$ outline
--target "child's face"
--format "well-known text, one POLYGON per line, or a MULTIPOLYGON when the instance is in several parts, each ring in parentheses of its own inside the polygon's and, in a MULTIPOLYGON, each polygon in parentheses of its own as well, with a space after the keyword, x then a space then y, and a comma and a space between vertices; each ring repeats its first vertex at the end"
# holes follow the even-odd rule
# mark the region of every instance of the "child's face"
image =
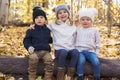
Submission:
POLYGON ((69 15, 67 11, 63 9, 62 11, 61 9, 58 13, 58 19, 62 20, 64 22, 68 19, 69 15))
POLYGON ((82 27, 87 28, 91 26, 92 24, 92 20, 88 17, 82 17, 80 20, 80 22, 82 26, 82 27))
POLYGON ((43 26, 44 25, 46 21, 44 17, 42 16, 37 16, 35 19, 35 24, 40 25, 38 26, 43 26))

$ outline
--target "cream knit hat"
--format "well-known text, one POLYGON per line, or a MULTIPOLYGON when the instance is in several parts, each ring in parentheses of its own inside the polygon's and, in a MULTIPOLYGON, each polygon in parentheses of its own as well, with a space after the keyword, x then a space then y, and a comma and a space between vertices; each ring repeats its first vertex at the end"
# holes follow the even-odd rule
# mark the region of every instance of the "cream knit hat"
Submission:
POLYGON ((78 12, 79 16, 79 20, 80 19, 85 16, 91 18, 92 22, 94 22, 94 17, 98 12, 96 8, 81 8, 78 12))

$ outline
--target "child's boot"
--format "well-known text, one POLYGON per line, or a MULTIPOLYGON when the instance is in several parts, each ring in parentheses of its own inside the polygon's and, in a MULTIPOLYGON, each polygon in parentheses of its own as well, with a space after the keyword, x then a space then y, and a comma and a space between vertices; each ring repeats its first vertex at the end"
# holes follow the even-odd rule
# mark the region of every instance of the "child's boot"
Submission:
POLYGON ((67 75, 67 79, 65 80, 74 80, 75 68, 68 68, 67 75))
POLYGON ((57 80, 65 80, 65 69, 63 68, 58 68, 57 76, 57 80))
POLYGON ((50 71, 45 71, 44 80, 52 80, 53 72, 52 70, 48 70, 50 71))
POLYGON ((84 80, 84 77, 82 76, 78 76, 78 79, 76 80, 84 80))
POLYGON ((100 80, 100 77, 94 77, 94 80, 100 80))
POLYGON ((36 80, 36 72, 29 72, 29 80, 36 80))

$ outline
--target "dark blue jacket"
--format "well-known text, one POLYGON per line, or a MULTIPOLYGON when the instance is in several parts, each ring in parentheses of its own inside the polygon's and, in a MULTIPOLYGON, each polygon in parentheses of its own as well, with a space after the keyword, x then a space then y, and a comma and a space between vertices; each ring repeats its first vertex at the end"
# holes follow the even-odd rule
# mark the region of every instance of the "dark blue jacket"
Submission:
POLYGON ((51 51, 49 43, 52 43, 52 38, 50 34, 50 30, 45 26, 47 25, 41 26, 35 25, 35 29, 29 29, 26 31, 26 35, 23 41, 24 47, 28 50, 29 47, 32 46, 35 48, 35 51, 44 50, 51 51))

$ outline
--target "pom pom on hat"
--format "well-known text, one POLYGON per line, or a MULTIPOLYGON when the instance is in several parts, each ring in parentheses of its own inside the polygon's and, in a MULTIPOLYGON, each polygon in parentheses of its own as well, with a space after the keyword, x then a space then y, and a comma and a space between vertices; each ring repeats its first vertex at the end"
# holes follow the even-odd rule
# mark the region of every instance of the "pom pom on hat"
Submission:
POLYGON ((33 8, 33 12, 34 11, 38 9, 42 10, 42 7, 38 6, 36 6, 33 8))
POLYGON ((96 8, 82 8, 78 11, 79 17, 80 19, 85 16, 88 17, 92 20, 93 23, 94 21, 94 17, 98 12, 96 8))
POLYGON ((33 21, 35 21, 35 19, 37 16, 41 16, 45 17, 46 21, 47 19, 46 14, 44 10, 42 10, 42 8, 38 6, 36 7, 34 7, 33 10, 33 21))
POLYGON ((62 4, 58 5, 55 9, 56 16, 58 19, 58 14, 59 10, 63 9, 67 11, 69 15, 70 13, 70 11, 69 6, 68 6, 64 4, 62 4))

